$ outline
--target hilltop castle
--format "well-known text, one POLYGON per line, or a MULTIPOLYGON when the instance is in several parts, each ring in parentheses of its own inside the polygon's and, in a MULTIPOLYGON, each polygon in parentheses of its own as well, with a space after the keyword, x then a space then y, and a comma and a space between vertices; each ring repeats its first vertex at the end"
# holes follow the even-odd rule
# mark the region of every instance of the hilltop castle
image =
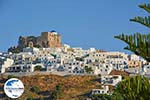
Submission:
POLYGON ((16 48, 14 47, 9 48, 8 51, 13 52, 11 51, 15 51, 13 49, 17 50, 16 49, 18 50, 16 51, 22 51, 23 49, 24 48, 29 46, 31 47, 46 48, 55 48, 62 47, 61 39, 61 35, 55 31, 52 31, 48 32, 43 32, 42 31, 41 36, 36 36, 38 37, 32 36, 27 36, 23 37, 25 36, 21 36, 19 37, 18 46, 16 48))

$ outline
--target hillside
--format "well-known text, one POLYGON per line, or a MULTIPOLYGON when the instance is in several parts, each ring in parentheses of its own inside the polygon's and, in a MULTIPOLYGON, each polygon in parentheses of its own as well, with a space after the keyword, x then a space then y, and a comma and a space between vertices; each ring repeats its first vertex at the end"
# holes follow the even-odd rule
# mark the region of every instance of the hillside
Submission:
MULTIPOLYGON (((24 83, 25 87, 25 91, 24 94, 17 100, 26 100, 28 98, 39 98, 44 99, 42 98, 47 98, 47 100, 51 100, 48 98, 50 98, 57 85, 61 84, 62 88, 62 91, 60 95, 59 100, 85 100, 83 99, 87 98, 87 94, 89 94, 91 90, 91 89, 96 88, 101 88, 101 86, 99 82, 98 81, 97 82, 98 78, 94 76, 65 76, 65 77, 54 75, 35 75, 33 76, 28 76, 20 77, 19 79, 24 83), (37 93, 31 91, 31 87, 35 87, 35 86, 39 88, 39 92, 37 93)), ((0 87, 1 85, 1 90, 0 100, 7 100, 6 95, 4 99, 3 91, 3 85, 6 80, 7 80, 6 76, 1 76, 0 87)))

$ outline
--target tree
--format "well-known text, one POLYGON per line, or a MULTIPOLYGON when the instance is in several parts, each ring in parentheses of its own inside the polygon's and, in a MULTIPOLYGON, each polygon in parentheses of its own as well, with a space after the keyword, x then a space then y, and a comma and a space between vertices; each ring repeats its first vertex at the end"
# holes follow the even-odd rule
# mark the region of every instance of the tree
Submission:
POLYGON ((55 100, 59 99, 63 92, 62 85, 63 84, 59 84, 57 85, 56 85, 55 89, 52 93, 51 99, 54 100, 55 100))
POLYGON ((119 83, 114 91, 114 95, 115 93, 117 94, 121 94, 123 96, 124 100, 150 100, 150 94, 149 96, 150 92, 150 84, 149 79, 138 75, 139 76, 130 77, 126 79, 119 83))
POLYGON ((79 57, 74 58, 78 61, 84 61, 84 58, 80 57, 79 57))
POLYGON ((38 65, 34 67, 34 71, 42 71, 42 66, 38 65))
POLYGON ((55 60, 57 57, 57 55, 55 54, 51 54, 54 58, 55 60))
MULTIPOLYGON (((150 33, 148 34, 134 33, 136 34, 130 35, 126 35, 122 34, 114 37, 126 43, 127 45, 124 49, 128 50, 136 54, 137 55, 142 57, 149 62, 150 62, 150 33)), ((136 17, 132 19, 130 19, 130 21, 139 23, 149 28, 150 28, 150 16, 146 17, 142 17, 138 16, 139 17, 136 17)), ((143 9, 147 12, 150 13, 150 4, 143 4, 138 6, 143 9)))
POLYGON ((111 99, 109 100, 125 100, 121 94, 119 93, 113 93, 115 94, 111 95, 111 99))
POLYGON ((28 100, 35 100, 31 97, 30 97, 28 98, 26 99, 28 100))
POLYGON ((7 79, 8 78, 9 79, 14 78, 18 78, 16 76, 12 75, 8 75, 7 79))
POLYGON ((17 47, 19 46, 15 47, 17 46, 13 46, 9 48, 8 51, 9 52, 16 53, 20 53, 22 51, 21 48, 17 47))
POLYGON ((120 95, 122 94, 116 93, 112 95, 102 94, 92 95, 92 100, 126 100, 120 95))
POLYGON ((93 70, 91 67, 85 66, 84 68, 86 72, 86 73, 90 73, 94 71, 93 70))
POLYGON ((32 86, 30 90, 33 92, 37 93, 37 95, 40 91, 40 88, 36 86, 33 86, 33 88, 32 86))
POLYGON ((92 100, 111 100, 111 96, 110 96, 106 94, 98 94, 96 95, 92 95, 92 100))

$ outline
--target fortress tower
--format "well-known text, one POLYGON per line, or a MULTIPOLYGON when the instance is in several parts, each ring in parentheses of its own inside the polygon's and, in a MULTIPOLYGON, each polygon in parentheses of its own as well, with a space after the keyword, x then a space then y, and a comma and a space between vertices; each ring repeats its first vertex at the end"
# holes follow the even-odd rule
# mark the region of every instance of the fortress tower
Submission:
POLYGON ((50 31, 52 32, 43 32, 42 31, 41 36, 36 36, 38 37, 34 36, 21 36, 19 37, 18 46, 10 47, 8 50, 8 52, 17 52, 15 51, 20 52, 24 50, 22 49, 29 46, 30 47, 45 48, 57 48, 62 47, 61 39, 61 35, 59 34, 55 31, 50 31))
MULTIPOLYGON (((50 31, 52 32, 43 32, 42 31, 41 36, 36 36, 38 37, 32 36, 24 36, 26 37, 20 36, 19 39, 17 49, 18 47, 22 52, 23 48, 30 46, 32 47, 45 48, 57 48, 62 46, 61 39, 61 35, 59 34, 55 31, 50 31)), ((11 52, 11 49, 10 50, 11 52)))
POLYGON ((56 31, 53 31, 49 32, 42 32, 41 35, 40 39, 40 43, 43 47, 47 48, 51 47, 52 48, 61 47, 62 46, 61 39, 60 33, 59 35, 56 31))

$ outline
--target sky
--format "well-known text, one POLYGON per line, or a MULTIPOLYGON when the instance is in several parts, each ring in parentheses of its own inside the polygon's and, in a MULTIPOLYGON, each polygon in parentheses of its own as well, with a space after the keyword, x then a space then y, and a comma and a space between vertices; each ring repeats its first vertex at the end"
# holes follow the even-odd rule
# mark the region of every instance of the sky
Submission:
POLYGON ((81 47, 85 49, 92 47, 108 51, 120 51, 127 52, 122 49, 127 45, 121 41, 114 38, 114 36, 123 33, 128 34, 132 34, 138 32, 145 33, 145 34, 149 33, 149 29, 139 24, 135 23, 129 21, 130 18, 137 16, 147 16, 148 14, 143 10, 137 7, 139 4, 148 3, 150 0, 0 0, 0 52, 6 51, 11 46, 17 45, 19 36, 31 36, 29 35, 39 36, 43 32, 54 30, 60 33, 62 37, 62 41, 64 44, 68 44, 73 47, 81 47))

